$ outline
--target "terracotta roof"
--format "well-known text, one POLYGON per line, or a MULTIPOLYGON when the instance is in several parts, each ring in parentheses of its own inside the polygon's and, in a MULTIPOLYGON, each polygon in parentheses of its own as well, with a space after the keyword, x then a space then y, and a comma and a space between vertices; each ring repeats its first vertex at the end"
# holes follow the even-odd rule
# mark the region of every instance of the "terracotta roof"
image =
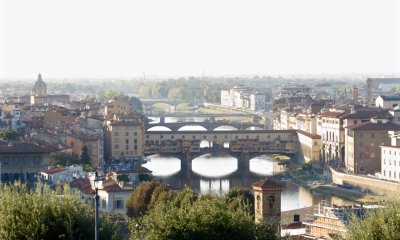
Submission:
POLYGON ((283 187, 282 185, 272 180, 267 178, 268 179, 262 180, 252 184, 253 189, 255 187, 256 187, 264 189, 267 188, 277 188, 282 189, 283 187))
POLYGON ((87 178, 78 178, 80 179, 75 179, 69 183, 71 188, 76 188, 80 190, 82 192, 88 194, 93 194, 94 192, 94 191, 91 187, 90 180, 87 178))
POLYGON ((346 127, 347 129, 354 130, 388 130, 386 131, 393 130, 400 130, 400 125, 399 125, 392 123, 373 123, 369 121, 370 122, 366 122, 350 126, 346 127))
POLYGON ((313 139, 321 139, 321 136, 316 134, 312 134, 308 132, 300 130, 297 130, 297 133, 300 134, 307 136, 313 139))
POLYGON ((41 172, 49 174, 53 174, 65 171, 67 171, 67 169, 63 167, 51 167, 47 169, 42 171, 41 172))
POLYGON ((49 148, 40 146, 32 143, 24 142, 4 142, 0 141, 0 152, 3 153, 48 153, 53 152, 53 150, 49 148))

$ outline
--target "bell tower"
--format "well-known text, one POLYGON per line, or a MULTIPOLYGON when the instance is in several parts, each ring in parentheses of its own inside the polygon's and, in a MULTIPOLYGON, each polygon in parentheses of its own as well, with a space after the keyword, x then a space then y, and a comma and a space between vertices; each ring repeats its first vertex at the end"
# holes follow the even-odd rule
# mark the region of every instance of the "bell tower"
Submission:
POLYGON ((254 203, 255 209, 255 221, 258 223, 263 221, 270 222, 268 221, 280 222, 281 218, 281 199, 282 185, 273 181, 269 179, 265 179, 260 181, 253 184, 252 185, 253 190, 255 199, 254 203))

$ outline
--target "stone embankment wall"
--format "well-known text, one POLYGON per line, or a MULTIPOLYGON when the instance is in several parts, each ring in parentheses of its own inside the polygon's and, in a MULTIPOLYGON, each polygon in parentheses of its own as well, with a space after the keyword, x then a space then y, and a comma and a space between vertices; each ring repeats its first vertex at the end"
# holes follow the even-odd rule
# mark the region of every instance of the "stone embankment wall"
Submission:
POLYGON ((358 188, 365 189, 369 192, 378 194, 383 195, 381 194, 389 195, 398 194, 400 190, 400 184, 398 183, 381 180, 367 177, 348 174, 338 172, 331 168, 332 182, 338 185, 346 185, 358 188))

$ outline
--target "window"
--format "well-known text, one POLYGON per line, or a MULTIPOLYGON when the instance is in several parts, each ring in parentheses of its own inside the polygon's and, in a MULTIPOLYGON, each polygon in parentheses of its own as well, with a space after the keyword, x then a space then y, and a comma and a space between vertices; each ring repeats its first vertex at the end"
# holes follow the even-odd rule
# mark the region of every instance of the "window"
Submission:
POLYGON ((353 124, 357 124, 357 120, 353 120, 353 124))
POLYGON ((372 133, 371 136, 371 138, 374 138, 375 136, 376 135, 372 133))
POLYGON ((134 132, 134 136, 137 136, 137 132, 134 132))
POLYGON ((119 143, 119 138, 114 138, 114 143, 119 143))
POLYGON ((101 199, 101 208, 106 209, 107 207, 107 203, 105 199, 101 199))
POLYGON ((115 208, 118 209, 123 209, 124 205, 124 204, 123 200, 116 200, 115 203, 115 208))
POLYGON ((165 137, 162 135, 160 135, 160 138, 163 139, 165 137))
POLYGON ((138 146, 137 148, 137 145, 134 145, 134 150, 137 150, 138 146))
POLYGON ((134 139, 134 144, 137 144, 137 139, 134 139))
POLYGON ((114 149, 119 149, 119 145, 114 145, 114 149))
POLYGON ((268 203, 269 209, 274 209, 275 197, 274 196, 270 196, 268 200, 268 203))
POLYGON ((125 132, 125 136, 129 136, 129 132, 125 132))
POLYGON ((126 139, 125 143, 128 144, 129 144, 129 139, 126 139))
POLYGON ((126 150, 129 150, 129 145, 126 145, 126 150))
POLYGON ((119 136, 119 132, 114 132, 114 136, 119 136))
POLYGON ((197 137, 193 136, 191 137, 194 139, 197 137))

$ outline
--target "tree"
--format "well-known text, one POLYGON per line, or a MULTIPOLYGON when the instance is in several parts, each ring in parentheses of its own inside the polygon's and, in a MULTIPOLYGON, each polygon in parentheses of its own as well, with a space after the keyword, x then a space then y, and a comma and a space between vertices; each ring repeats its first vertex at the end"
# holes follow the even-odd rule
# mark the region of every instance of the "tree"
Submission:
POLYGON ((370 209, 364 214, 366 215, 362 217, 355 215, 352 216, 350 223, 348 227, 348 234, 345 239, 356 240, 360 239, 367 240, 373 240, 377 239, 384 240, 399 239, 400 225, 400 202, 397 198, 397 200, 393 200, 381 203, 381 207, 374 209, 370 209))
POLYGON ((132 109, 143 112, 143 106, 141 100, 138 98, 133 96, 129 98, 128 102, 132 109))
POLYGON ((9 129, 4 130, 0 131, 0 138, 1 140, 10 141, 15 141, 19 140, 19 135, 16 131, 9 129))
POLYGON ((130 226, 132 233, 130 238, 135 239, 142 237, 146 239, 212 239, 269 239, 274 240, 279 238, 277 234, 277 225, 267 223, 255 224, 252 214, 248 211, 248 207, 243 204, 232 210, 226 197, 221 197, 213 195, 206 195, 200 196, 189 188, 185 188, 182 192, 174 194, 169 194, 170 191, 161 191, 154 206, 149 209, 146 215, 140 218, 132 219, 130 226))
MULTIPOLYGON (((53 191, 39 183, 35 190, 30 190, 22 183, 17 182, 12 185, 4 185, 1 190, 0 201, 0 239, 18 240, 21 239, 94 239, 94 215, 92 207, 79 200, 78 196, 70 194, 70 190, 68 186, 64 186, 64 188, 53 191)), ((102 216, 100 220, 100 239, 123 239, 119 232, 117 225, 111 222, 106 216, 102 216)))
POLYGON ((51 164, 56 165, 62 165, 66 166, 67 165, 76 164, 80 162, 80 159, 76 156, 69 152, 65 151, 59 151, 51 155, 50 162, 51 164))
POLYGON ((84 164, 89 164, 90 166, 91 160, 89 154, 88 147, 86 146, 85 145, 82 149, 81 158, 81 162, 84 164))
POLYGON ((160 185, 159 183, 152 181, 154 182, 140 184, 132 193, 132 194, 127 203, 127 215, 130 217, 137 217, 141 216, 146 213, 151 200, 152 194, 156 188, 156 187, 160 185))

